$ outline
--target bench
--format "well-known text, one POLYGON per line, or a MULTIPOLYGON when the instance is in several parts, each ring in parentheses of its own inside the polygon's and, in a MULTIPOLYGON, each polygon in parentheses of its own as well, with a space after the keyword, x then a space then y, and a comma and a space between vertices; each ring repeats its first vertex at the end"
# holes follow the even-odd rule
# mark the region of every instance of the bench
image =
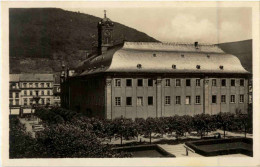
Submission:
POLYGON ((188 156, 188 151, 192 151, 190 152, 195 153, 195 151, 187 146, 185 144, 184 146, 186 149, 186 156, 188 156))

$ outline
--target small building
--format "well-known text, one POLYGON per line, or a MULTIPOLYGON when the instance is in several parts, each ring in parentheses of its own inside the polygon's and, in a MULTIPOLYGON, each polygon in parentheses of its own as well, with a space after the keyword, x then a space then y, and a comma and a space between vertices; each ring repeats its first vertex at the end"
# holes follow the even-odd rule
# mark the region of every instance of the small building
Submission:
POLYGON ((160 117, 165 117, 177 115, 193 115, 202 113, 209 114, 216 114, 220 112, 237 112, 235 111, 247 112, 248 106, 248 80, 250 73, 244 69, 239 60, 236 56, 226 53, 216 45, 212 44, 186 43, 134 42, 125 42, 117 45, 113 45, 113 23, 105 16, 98 24, 98 49, 97 54, 93 55, 81 64, 75 71, 74 75, 62 75, 61 96, 62 94, 62 106, 85 114, 91 117, 96 117, 108 119, 113 119, 118 117, 135 118, 160 117))

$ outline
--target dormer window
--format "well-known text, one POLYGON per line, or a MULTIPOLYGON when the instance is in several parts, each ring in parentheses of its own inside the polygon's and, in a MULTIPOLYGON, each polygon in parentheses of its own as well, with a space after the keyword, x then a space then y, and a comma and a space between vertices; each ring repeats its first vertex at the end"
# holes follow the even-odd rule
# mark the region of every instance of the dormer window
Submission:
POLYGON ((220 65, 219 67, 222 71, 224 68, 224 66, 220 65))
POLYGON ((137 64, 137 68, 140 69, 142 68, 142 65, 141 64, 137 64))
POLYGON ((196 68, 199 69, 200 69, 200 65, 197 65, 196 68))
POLYGON ((172 66, 173 69, 176 69, 176 65, 174 63, 172 66))

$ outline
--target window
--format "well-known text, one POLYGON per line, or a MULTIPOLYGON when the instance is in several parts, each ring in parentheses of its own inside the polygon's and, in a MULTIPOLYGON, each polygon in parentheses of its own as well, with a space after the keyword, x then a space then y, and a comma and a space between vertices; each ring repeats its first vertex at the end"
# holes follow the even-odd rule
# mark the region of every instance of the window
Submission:
POLYGON ((170 79, 166 79, 165 87, 166 86, 170 86, 170 79))
POLYGON ((15 105, 19 105, 19 99, 16 99, 15 101, 15 105))
POLYGON ((10 106, 14 105, 13 104, 13 100, 11 98, 9 101, 10 106))
POLYGON ((126 105, 131 106, 132 104, 132 97, 126 97, 126 105))
POLYGON ((47 98, 47 100, 46 104, 50 104, 50 98, 47 98))
POLYGON ((30 91, 30 95, 33 95, 33 93, 34 92, 30 91))
POLYGON ((221 103, 226 103, 226 95, 221 95, 221 103))
POLYGON ((191 80, 190 79, 186 79, 186 86, 191 86, 191 80))
POLYGON ((44 83, 41 83, 41 88, 44 88, 44 83))
POLYGON ((27 87, 27 83, 23 83, 23 87, 26 88, 27 87))
POLYGON ((181 85, 181 80, 180 79, 176 79, 176 87, 182 86, 181 85))
POLYGON ((196 101, 195 102, 196 104, 200 104, 200 96, 196 96, 196 101))
POLYGON ((38 83, 35 83, 35 87, 38 88, 38 83))
POLYGON ((226 86, 226 79, 222 79, 221 81, 221 85, 224 86, 226 86))
POLYGON ((148 79, 148 86, 151 86, 152 88, 153 84, 153 79, 148 79))
POLYGON ((231 79, 231 86, 235 86, 235 79, 231 79))
POLYGON ((27 91, 25 89, 24 91, 24 95, 27 95, 27 91))
POLYGON ((244 101, 244 95, 240 95, 240 103, 243 103, 244 101))
POLYGON ((131 87, 132 85, 132 79, 126 79, 126 85, 127 87, 131 87))
POLYGON ((33 103, 33 99, 31 97, 30 99, 30 105, 34 104, 33 103))
POLYGON ((137 86, 143 86, 143 79, 138 79, 137 82, 137 86))
POLYGON ((15 94, 15 98, 19 98, 19 93, 17 91, 15 94))
POLYGON ((153 105, 153 96, 148 96, 148 105, 153 105))
POLYGON ((44 91, 41 91, 41 95, 44 95, 44 91))
POLYGON ((42 100, 41 98, 41 102, 44 106, 45 102, 44 97, 42 100))
POLYGON ((212 86, 217 86, 216 81, 216 79, 212 79, 212 86))
POLYGON ((116 87, 120 87, 121 85, 121 79, 115 79, 115 85, 116 87))
POLYGON ((121 104, 121 97, 115 97, 115 104, 116 106, 120 106, 121 104))
POLYGON ((39 91, 35 91, 35 95, 38 96, 39 95, 39 91))
POLYGON ((200 86, 200 79, 196 79, 196 86, 200 86))
POLYGON ((48 89, 47 94, 48 95, 50 95, 50 91, 48 89))
POLYGON ((27 105, 27 101, 28 102, 26 97, 24 100, 24 105, 27 105))
POLYGON ((143 97, 137 97, 137 106, 142 106, 143 104, 143 97))
POLYGON ((181 96, 176 96, 176 104, 181 104, 181 96))
POLYGON ((165 105, 170 105, 171 101, 171 100, 170 96, 165 96, 165 105))
POLYGON ((185 103, 186 104, 191 104, 191 96, 186 96, 185 103))
POLYGON ((50 88, 50 83, 46 83, 48 88, 49 86, 50 88))
POLYGON ((33 83, 29 83, 29 87, 32 88, 33 87, 33 83))
POLYGON ((240 86, 244 86, 244 79, 240 79, 240 86))
POLYGON ((235 95, 231 95, 230 99, 230 103, 235 103, 235 95))
POLYGON ((212 95, 212 104, 216 104, 217 102, 217 96, 216 95, 212 95))
POLYGON ((9 94, 9 98, 13 98, 13 93, 11 91, 9 94))

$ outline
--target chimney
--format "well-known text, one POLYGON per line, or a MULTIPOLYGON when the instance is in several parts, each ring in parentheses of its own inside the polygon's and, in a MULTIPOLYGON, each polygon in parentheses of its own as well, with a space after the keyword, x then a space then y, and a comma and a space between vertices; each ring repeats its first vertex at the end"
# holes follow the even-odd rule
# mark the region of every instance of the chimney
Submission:
POLYGON ((197 50, 199 48, 197 40, 195 43, 194 41, 194 45, 197 50))

